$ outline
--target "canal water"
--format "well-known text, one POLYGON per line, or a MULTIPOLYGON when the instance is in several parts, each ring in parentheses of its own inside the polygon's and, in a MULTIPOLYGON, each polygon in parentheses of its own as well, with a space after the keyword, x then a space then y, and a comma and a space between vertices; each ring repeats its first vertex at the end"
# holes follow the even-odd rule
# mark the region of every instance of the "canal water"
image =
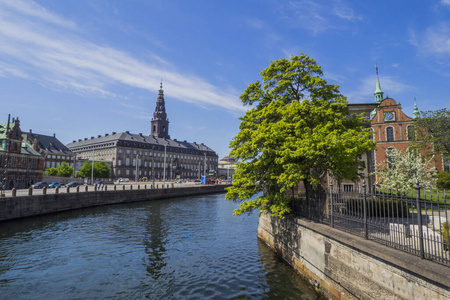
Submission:
POLYGON ((273 251, 257 239, 258 213, 236 217, 231 216, 238 204, 224 200, 224 194, 218 194, 120 205, 97 207, 0 223, 0 299, 248 299, 320 299, 313 289, 291 268, 277 258, 273 251))

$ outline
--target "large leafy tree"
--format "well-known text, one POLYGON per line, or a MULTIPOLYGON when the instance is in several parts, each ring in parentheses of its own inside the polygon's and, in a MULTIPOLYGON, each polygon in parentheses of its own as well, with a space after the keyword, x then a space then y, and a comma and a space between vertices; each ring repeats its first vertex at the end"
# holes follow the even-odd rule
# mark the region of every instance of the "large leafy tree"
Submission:
POLYGON ((423 148, 429 149, 431 144, 433 146, 433 150, 448 156, 450 153, 450 110, 446 108, 435 111, 424 111, 420 112, 420 117, 414 121, 416 139, 423 148))
POLYGON ((290 210, 289 205, 290 199, 286 192, 296 186, 302 181, 307 188, 307 198, 309 187, 316 187, 328 171, 337 179, 358 179, 365 163, 360 159, 365 152, 374 149, 375 145, 370 139, 370 132, 367 125, 368 120, 361 115, 348 116, 346 98, 340 94, 337 85, 329 85, 322 77, 322 71, 315 61, 304 53, 287 59, 282 59, 271 62, 270 66, 261 72, 262 80, 250 84, 240 98, 244 105, 254 106, 241 118, 240 131, 230 144, 232 156, 240 161, 233 178, 233 184, 229 189, 225 198, 242 202, 240 208, 234 212, 236 216, 257 209, 282 218, 290 210), (263 190, 265 192, 254 201, 249 198, 263 190))
POLYGON ((409 147, 405 151, 401 151, 394 148, 386 150, 387 160, 382 162, 376 166, 375 172, 377 175, 380 186, 396 189, 410 189, 415 188, 418 181, 421 188, 429 189, 436 186, 436 170, 433 164, 433 158, 427 160, 419 153, 415 147, 409 147))
POLYGON ((57 175, 63 177, 70 177, 73 173, 73 168, 66 163, 67 162, 62 162, 59 167, 57 175))
MULTIPOLYGON (((94 172, 93 174, 94 178, 109 178, 110 174, 110 170, 108 164, 102 161, 95 161, 94 164, 94 172)), ((92 162, 88 161, 86 161, 80 169, 80 170, 76 172, 77 177, 91 177, 92 173, 92 162)))

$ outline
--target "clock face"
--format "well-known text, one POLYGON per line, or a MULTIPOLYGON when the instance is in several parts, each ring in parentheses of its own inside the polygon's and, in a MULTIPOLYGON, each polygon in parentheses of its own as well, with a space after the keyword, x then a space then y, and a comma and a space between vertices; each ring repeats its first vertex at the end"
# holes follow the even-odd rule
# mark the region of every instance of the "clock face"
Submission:
POLYGON ((385 112, 384 115, 384 119, 387 121, 393 121, 395 118, 394 112, 385 112))

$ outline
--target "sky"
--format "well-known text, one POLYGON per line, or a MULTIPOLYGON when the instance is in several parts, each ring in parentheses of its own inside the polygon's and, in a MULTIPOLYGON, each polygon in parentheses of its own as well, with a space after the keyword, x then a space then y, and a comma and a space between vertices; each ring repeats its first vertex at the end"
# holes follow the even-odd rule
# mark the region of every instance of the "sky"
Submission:
POLYGON ((375 65, 378 65, 380 83, 384 94, 400 102, 405 113, 412 117, 415 96, 420 111, 450 108, 450 0, 402 0, 392 1, 301 0, 297 1, 255 0, 238 1, 180 0, 0 0, 0 123, 6 123, 8 115, 19 118, 22 130, 48 135, 54 134, 63 143, 113 132, 150 133, 150 125, 161 80, 163 84, 171 138, 206 144, 222 158, 229 154, 229 144, 239 131, 240 118, 249 108, 238 99, 249 84, 261 79, 259 73, 274 60, 304 53, 315 59, 322 68, 325 81, 337 85, 350 103, 373 103, 376 80, 375 65))

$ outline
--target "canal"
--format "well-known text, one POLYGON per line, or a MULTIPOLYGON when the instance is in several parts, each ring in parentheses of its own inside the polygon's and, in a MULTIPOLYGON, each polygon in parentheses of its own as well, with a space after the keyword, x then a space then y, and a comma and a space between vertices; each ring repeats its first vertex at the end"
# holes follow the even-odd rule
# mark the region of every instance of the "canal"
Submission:
POLYGON ((224 200, 224 194, 212 195, 97 207, 0 223, 0 299, 7 299, 313 299, 320 299, 313 289, 291 268, 279 260, 272 250, 257 239, 258 213, 233 218, 232 213, 238 204, 224 200))

